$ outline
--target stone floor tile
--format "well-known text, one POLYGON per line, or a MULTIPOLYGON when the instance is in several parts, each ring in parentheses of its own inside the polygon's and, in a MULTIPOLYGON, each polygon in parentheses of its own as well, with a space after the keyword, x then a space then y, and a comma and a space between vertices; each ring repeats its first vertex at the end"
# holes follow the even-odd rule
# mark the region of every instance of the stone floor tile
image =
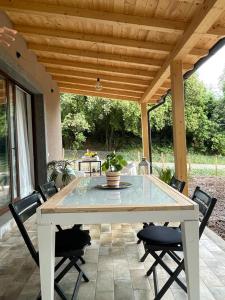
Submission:
POLYGON ((130 271, 131 275, 131 277, 133 289, 144 290, 149 290, 151 289, 150 286, 148 279, 145 275, 145 270, 137 269, 139 270, 132 270, 130 271))
POLYGON ((153 290, 134 290, 134 300, 150 300, 154 299, 154 295, 152 291, 153 290))
POLYGON ((127 280, 115 280, 114 283, 114 299, 117 300, 134 300, 134 294, 131 281, 127 280))
POLYGON ((114 292, 106 291, 96 291, 95 300, 114 300, 114 292))
POLYGON ((97 282, 96 287, 98 291, 114 291, 114 285, 113 276, 113 272, 111 271, 99 271, 97 275, 97 282))

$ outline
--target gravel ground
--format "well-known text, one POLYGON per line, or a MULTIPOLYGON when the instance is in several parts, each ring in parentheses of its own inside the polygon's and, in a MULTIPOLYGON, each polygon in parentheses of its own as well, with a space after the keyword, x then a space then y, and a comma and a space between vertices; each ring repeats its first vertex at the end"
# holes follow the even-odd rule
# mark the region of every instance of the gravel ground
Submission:
POLYGON ((213 177, 197 176, 199 177, 194 177, 190 179, 189 186, 189 191, 191 196, 196 186, 200 186, 201 189, 205 191, 210 195, 218 199, 215 207, 208 225, 215 232, 219 235, 225 240, 225 177, 213 177))

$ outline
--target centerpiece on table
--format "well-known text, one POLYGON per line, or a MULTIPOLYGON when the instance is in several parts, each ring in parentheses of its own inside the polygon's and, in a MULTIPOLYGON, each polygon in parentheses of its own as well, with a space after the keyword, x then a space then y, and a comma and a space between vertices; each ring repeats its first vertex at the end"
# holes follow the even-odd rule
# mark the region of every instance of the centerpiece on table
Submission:
POLYGON ((107 155, 106 160, 103 164, 102 166, 102 170, 105 171, 106 175, 107 185, 109 187, 119 187, 120 183, 120 171, 127 165, 127 161, 124 159, 122 155, 117 155, 114 150, 114 152, 111 153, 107 155))
POLYGON ((87 161, 91 160, 95 160, 98 161, 99 159, 98 154, 97 156, 97 152, 91 151, 90 151, 87 149, 86 153, 82 156, 82 160, 89 160, 87 161))

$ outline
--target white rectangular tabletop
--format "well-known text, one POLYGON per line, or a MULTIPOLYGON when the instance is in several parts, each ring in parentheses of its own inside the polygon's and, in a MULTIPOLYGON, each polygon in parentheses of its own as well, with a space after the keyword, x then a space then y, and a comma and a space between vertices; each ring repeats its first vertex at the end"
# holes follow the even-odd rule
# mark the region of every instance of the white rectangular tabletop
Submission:
POLYGON ((48 201, 42 205, 40 209, 42 214, 49 213, 83 212, 122 211, 140 211, 163 210, 195 210, 196 204, 183 195, 153 176, 121 176, 121 181, 130 183, 132 185, 125 189, 114 190, 102 189, 98 188, 98 186, 106 183, 106 179, 103 175, 99 177, 84 177, 78 178, 72 182, 48 201))

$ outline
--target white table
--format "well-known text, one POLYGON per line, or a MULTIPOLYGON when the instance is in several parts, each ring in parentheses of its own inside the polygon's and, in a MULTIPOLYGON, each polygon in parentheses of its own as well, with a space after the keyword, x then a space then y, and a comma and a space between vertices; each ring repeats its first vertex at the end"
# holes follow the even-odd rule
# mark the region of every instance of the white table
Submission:
POLYGON ((98 184, 105 183, 105 177, 89 177, 79 178, 75 180, 41 206, 37 212, 39 253, 40 263, 41 289, 43 300, 54 300, 54 270, 55 258, 54 254, 55 242, 55 225, 91 224, 110 223, 125 223, 150 222, 181 222, 182 238, 184 249, 185 270, 187 279, 188 297, 191 300, 199 300, 199 242, 198 205, 193 202, 188 198, 173 189, 153 176, 122 176, 122 181, 133 183, 130 188, 122 190, 101 190, 94 187, 98 184))

